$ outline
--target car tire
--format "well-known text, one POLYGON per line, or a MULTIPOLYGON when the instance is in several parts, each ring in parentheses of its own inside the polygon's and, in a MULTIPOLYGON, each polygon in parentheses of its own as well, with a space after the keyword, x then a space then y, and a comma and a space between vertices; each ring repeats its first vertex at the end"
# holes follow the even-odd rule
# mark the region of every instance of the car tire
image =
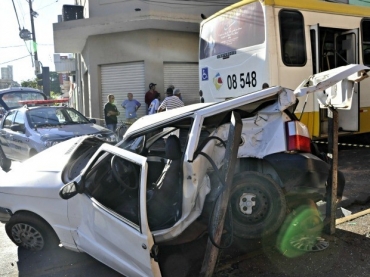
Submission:
POLYGON ((230 197, 233 220, 233 228, 235 236, 245 239, 255 239, 270 235, 277 231, 282 224, 286 216, 286 200, 283 192, 279 185, 271 178, 258 172, 242 172, 234 177, 233 185, 231 190, 230 197))
POLYGON ((37 154, 39 152, 35 151, 37 150, 31 149, 29 153, 29 158, 30 158, 37 154))
POLYGON ((14 214, 9 221, 5 226, 6 232, 9 238, 18 246, 29 250, 36 251, 41 251, 41 250, 57 248, 60 242, 56 234, 50 225, 45 221, 39 217, 31 213, 27 212, 23 212, 14 214))
POLYGON ((0 167, 6 172, 8 172, 10 170, 11 164, 11 160, 7 158, 1 147, 0 148, 0 167))

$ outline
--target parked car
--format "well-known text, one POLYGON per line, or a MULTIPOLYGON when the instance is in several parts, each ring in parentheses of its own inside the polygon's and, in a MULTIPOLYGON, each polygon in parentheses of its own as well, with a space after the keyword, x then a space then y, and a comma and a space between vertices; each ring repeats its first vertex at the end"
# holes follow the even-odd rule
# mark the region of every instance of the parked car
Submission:
MULTIPOLYGON (((161 276, 158 262, 158 247, 164 243, 175 243, 180 236, 195 231, 204 231, 200 226, 207 226, 209 211, 223 187, 217 176, 226 164, 224 159, 232 111, 241 114, 243 126, 230 199, 234 235, 244 238, 259 237, 273 233, 279 228, 288 212, 287 205, 300 199, 316 201, 325 197, 329 165, 310 152, 310 139, 306 127, 295 119, 293 108, 296 103, 295 94, 292 90, 277 86, 219 103, 208 103, 196 104, 140 118, 126 132, 121 142, 114 146, 92 136, 76 137, 48 149, 22 163, 17 169, 7 173, 0 186, 0 221, 5 222, 6 231, 10 239, 17 245, 33 250, 55 247, 60 243, 66 248, 87 253, 126 276, 161 276), (197 228, 187 228, 193 224, 197 224, 197 228)), ((352 66, 330 78, 330 72, 320 80, 319 86, 311 85, 311 78, 297 92, 317 90, 321 92, 351 74, 364 69, 360 66, 352 66)), ((325 100, 331 100, 328 93, 325 100)), ((350 90, 350 86, 342 86, 350 90)))
POLYGON ((6 111, 17 108, 21 107, 23 105, 19 102, 21 101, 34 100, 46 100, 47 98, 45 94, 42 91, 35 89, 27 87, 11 87, 9 88, 0 90, 0 118, 6 111))
MULTIPOLYGON (((76 136, 87 135, 94 135, 109 143, 116 143, 116 135, 111 131, 94 123, 95 121, 89 120, 80 113, 74 109, 62 106, 28 106, 26 105, 20 108, 10 110, 4 115, 0 125, 0 166, 4 171, 8 171, 11 165, 11 161, 23 161, 36 154, 56 144, 76 136)), ((37 100, 38 103, 50 102, 56 100, 37 100)), ((35 102, 34 100, 29 102, 35 102)), ((19 102, 24 103, 24 101, 19 102)))

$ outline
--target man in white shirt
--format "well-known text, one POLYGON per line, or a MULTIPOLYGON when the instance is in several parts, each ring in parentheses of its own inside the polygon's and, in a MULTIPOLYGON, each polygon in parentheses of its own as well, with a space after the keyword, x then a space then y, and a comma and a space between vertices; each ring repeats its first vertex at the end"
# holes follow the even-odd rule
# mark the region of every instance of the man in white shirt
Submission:
POLYGON ((156 92, 155 94, 155 98, 151 103, 148 109, 148 115, 157 113, 160 103, 160 93, 156 92))
POLYGON ((173 91, 172 88, 168 88, 166 92, 167 96, 161 104, 158 109, 158 113, 159 112, 170 110, 184 106, 184 104, 179 98, 179 97, 173 95, 173 91))

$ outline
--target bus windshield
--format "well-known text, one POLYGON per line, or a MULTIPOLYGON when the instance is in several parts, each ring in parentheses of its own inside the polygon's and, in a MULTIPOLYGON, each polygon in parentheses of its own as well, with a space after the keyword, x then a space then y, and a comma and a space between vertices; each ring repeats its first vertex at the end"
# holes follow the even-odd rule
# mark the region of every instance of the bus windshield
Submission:
POLYGON ((213 56, 234 51, 238 49, 263 43, 265 40, 265 25, 262 6, 260 2, 258 1, 231 10, 204 23, 201 29, 200 40, 200 59, 204 59, 213 56))

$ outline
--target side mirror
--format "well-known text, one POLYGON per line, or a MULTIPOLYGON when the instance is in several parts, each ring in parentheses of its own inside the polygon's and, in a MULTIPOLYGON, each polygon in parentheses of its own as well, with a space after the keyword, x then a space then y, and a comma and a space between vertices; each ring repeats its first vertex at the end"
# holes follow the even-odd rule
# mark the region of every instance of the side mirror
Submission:
POLYGON ((78 192, 77 187, 77 183, 75 182, 72 182, 68 183, 61 188, 59 192, 59 196, 63 199, 67 200, 75 196, 78 192))
POLYGON ((90 122, 96 124, 96 119, 89 119, 90 122))
POLYGON ((24 125, 16 124, 12 124, 14 125, 11 125, 10 129, 13 131, 17 132, 21 132, 23 133, 25 132, 25 128, 24 125))

